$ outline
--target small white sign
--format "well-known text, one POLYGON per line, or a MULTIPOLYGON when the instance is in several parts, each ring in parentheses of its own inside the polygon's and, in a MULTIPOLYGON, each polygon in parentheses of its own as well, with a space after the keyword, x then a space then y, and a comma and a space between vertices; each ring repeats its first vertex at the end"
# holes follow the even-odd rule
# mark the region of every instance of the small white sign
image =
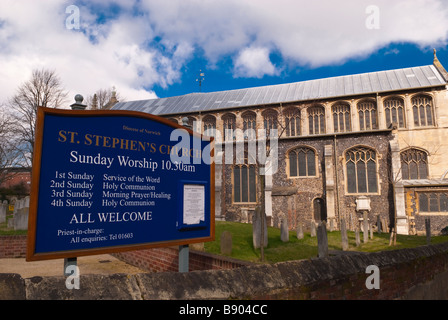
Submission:
POLYGON ((201 185, 184 184, 183 211, 183 223, 186 225, 193 225, 198 224, 202 221, 205 221, 205 186, 201 185))

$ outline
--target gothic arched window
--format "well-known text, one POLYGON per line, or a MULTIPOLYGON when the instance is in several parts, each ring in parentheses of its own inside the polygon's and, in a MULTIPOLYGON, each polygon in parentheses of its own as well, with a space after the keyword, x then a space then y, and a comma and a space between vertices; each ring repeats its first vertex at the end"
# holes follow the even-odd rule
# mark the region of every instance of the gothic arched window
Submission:
POLYGON ((418 96, 413 98, 411 101, 413 108, 414 124, 416 127, 427 126, 434 126, 434 115, 432 98, 428 96, 422 95, 418 96))
POLYGON ((222 116, 223 123, 223 127, 224 141, 233 141, 235 137, 236 121, 236 117, 234 114, 228 113, 222 116))
POLYGON ((377 112, 377 107, 375 102, 371 101, 363 101, 359 103, 358 104, 358 113, 359 117, 360 129, 361 131, 378 129, 377 112))
POLYGON ((247 156, 245 158, 244 164, 235 164, 232 169, 233 175, 233 202, 238 203, 254 203, 257 201, 256 192, 257 188, 256 181, 257 181, 256 174, 256 165, 248 164, 249 162, 247 156))
POLYGON ((346 104, 342 103, 341 103, 334 105, 332 108, 333 118, 334 128, 334 132, 347 132, 351 131, 350 110, 350 106, 346 104))
POLYGON ((402 99, 398 98, 391 98, 384 101, 384 106, 386 122, 387 127, 390 127, 392 123, 396 123, 398 126, 398 128, 405 128, 406 124, 405 120, 405 116, 404 103, 402 99))
POLYGON ((263 113, 264 128, 266 132, 266 136, 268 136, 270 135, 272 130, 276 130, 278 128, 277 123, 278 119, 278 115, 276 111, 272 110, 268 110, 264 112, 263 113))
POLYGON ((421 150, 413 148, 410 148, 400 153, 402 173, 402 179, 406 180, 413 179, 428 179, 428 157, 427 153, 421 150))
POLYGON ((308 108, 309 130, 309 134, 325 134, 325 110, 323 107, 317 106, 318 107, 314 107, 308 108))
POLYGON ((316 154, 314 150, 310 148, 306 147, 299 147, 292 150, 288 152, 289 164, 289 177, 312 177, 316 176, 316 154))
POLYGON ((204 132, 205 135, 215 137, 216 129, 216 119, 215 117, 211 115, 206 115, 202 120, 203 124, 204 132))
POLYGON ((378 192, 377 162, 377 156, 375 150, 365 147, 355 147, 345 152, 346 179, 347 183, 347 193, 374 193, 378 192))
POLYGON ((244 138, 247 139, 255 139, 256 137, 256 113, 255 113, 251 111, 248 111, 242 114, 244 138))
POLYGON ((284 114, 285 122, 285 129, 286 135, 287 137, 300 136, 301 134, 301 119, 300 110, 297 108, 290 108, 286 110, 285 110, 284 114))

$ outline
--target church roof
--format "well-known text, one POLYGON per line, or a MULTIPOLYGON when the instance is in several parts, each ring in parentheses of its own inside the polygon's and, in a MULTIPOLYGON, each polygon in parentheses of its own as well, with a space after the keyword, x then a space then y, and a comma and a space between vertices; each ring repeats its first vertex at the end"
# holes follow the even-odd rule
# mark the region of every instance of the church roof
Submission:
POLYGON ((294 102, 320 100, 318 99, 340 98, 349 96, 415 89, 446 85, 448 83, 434 65, 423 66, 367 73, 334 77, 283 84, 224 91, 201 93, 193 93, 185 95, 165 98, 124 102, 117 103, 112 109, 117 110, 131 110, 160 115, 191 113, 220 110, 233 108, 294 102))

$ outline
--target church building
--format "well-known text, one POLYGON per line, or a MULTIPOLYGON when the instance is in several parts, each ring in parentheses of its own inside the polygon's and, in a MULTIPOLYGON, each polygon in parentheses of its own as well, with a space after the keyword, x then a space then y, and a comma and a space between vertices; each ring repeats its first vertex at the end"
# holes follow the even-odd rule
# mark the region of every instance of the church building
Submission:
POLYGON ((307 227, 311 221, 325 221, 338 228, 343 217, 349 229, 357 228, 366 211, 370 223, 380 222, 388 229, 395 227, 399 234, 416 234, 425 230, 425 219, 430 217, 432 232, 437 233, 448 225, 448 150, 448 74, 437 58, 434 50, 434 62, 429 65, 251 88, 216 92, 202 92, 173 97, 138 101, 119 102, 113 106, 112 110, 133 110, 157 115, 181 124, 185 118, 196 132, 215 136, 216 145, 215 188, 216 218, 231 221, 251 222, 254 211, 261 198, 257 162, 251 160, 250 151, 254 141, 258 145, 275 136, 275 144, 270 144, 272 154, 266 155, 276 162, 275 170, 268 170, 264 178, 265 209, 269 225, 279 226, 281 219, 287 219, 289 228, 293 229, 300 223, 307 227))

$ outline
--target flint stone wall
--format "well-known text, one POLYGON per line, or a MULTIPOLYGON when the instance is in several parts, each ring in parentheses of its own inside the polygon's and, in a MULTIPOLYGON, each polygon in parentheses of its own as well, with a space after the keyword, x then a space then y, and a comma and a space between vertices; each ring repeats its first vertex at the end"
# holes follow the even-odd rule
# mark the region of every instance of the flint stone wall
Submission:
POLYGON ((448 243, 375 253, 332 256, 325 258, 286 262, 269 265, 246 266, 228 270, 211 270, 186 273, 165 272, 159 273, 147 273, 134 275, 116 274, 108 276, 100 275, 80 275, 80 290, 66 290, 64 277, 36 277, 25 279, 15 274, 0 274, 0 299, 54 300, 109 299, 132 300, 136 299, 155 300, 198 299, 202 300, 215 299, 390 299, 448 299, 448 243), (368 265, 377 265, 380 271, 380 289, 366 289, 366 279, 371 274, 365 274, 368 265))

